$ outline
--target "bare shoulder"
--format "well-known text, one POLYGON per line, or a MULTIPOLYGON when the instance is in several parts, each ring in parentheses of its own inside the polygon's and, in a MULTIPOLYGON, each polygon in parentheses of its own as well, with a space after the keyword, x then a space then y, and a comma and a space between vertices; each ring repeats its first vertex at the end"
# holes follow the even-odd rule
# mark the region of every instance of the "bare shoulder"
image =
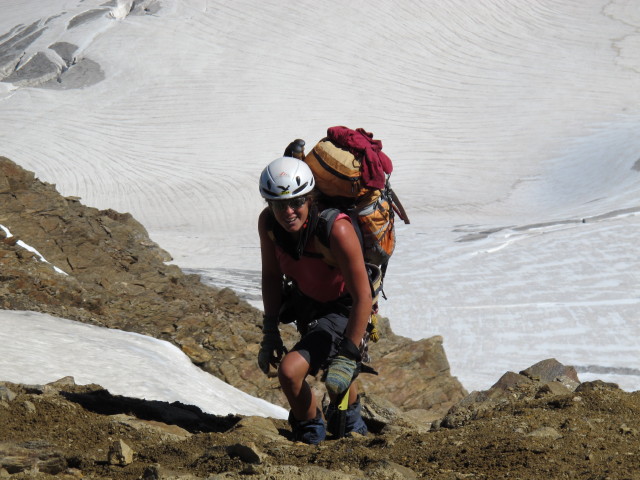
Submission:
POLYGON ((343 216, 344 217, 336 219, 333 225, 332 229, 332 233, 336 232, 339 233, 344 233, 345 231, 354 230, 352 223, 350 219, 343 216))
POLYGON ((330 234, 331 244, 334 245, 343 245, 357 243, 359 248, 359 241, 353 225, 352 224, 350 219, 346 218, 341 218, 336 220, 332 227, 330 234))

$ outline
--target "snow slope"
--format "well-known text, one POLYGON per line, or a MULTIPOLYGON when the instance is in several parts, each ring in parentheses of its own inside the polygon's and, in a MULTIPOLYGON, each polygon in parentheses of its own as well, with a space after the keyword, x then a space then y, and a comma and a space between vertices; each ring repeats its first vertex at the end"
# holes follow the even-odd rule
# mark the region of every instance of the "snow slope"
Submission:
POLYGON ((20 312, 4 311, 2 315, 0 370, 0 377, 4 381, 32 384, 44 384, 68 376, 73 376, 77 384, 96 383, 109 390, 112 394, 146 399, 195 405, 206 412, 219 415, 236 414, 286 418, 289 411, 246 394, 198 368, 175 346, 167 342, 131 332, 103 328, 32 312, 20 312))

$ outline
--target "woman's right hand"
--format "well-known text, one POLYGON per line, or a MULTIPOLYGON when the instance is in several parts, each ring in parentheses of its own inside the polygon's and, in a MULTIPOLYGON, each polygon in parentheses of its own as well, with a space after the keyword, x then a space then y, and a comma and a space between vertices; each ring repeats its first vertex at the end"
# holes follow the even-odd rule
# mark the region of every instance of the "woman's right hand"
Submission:
POLYGON ((282 341, 280 334, 278 333, 269 332, 263 335, 263 339, 260 345, 260 349, 258 355, 258 364, 260 368, 265 374, 269 374, 270 367, 272 366, 276 369, 284 354, 288 353, 288 352, 282 341))

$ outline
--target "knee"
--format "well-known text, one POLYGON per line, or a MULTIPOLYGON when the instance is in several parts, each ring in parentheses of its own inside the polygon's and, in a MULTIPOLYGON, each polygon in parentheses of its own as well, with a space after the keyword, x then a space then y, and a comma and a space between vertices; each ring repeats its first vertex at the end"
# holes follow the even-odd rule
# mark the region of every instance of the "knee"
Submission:
POLYGON ((286 386, 291 385, 291 386, 300 384, 304 379, 308 371, 308 365, 302 357, 298 358, 299 356, 288 354, 283 359, 278 368, 278 377, 281 385, 286 386))

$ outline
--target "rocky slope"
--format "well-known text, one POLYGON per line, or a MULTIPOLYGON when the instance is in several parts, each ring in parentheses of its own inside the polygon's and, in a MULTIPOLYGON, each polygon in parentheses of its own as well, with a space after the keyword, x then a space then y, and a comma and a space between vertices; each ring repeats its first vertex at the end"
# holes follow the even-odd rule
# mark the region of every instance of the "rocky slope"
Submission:
MULTIPOLYGON (((253 395, 284 405, 284 399, 274 377, 267 377, 257 368, 256 357, 261 336, 259 311, 242 301, 231 290, 217 290, 201 283, 197 276, 185 275, 178 267, 165 263, 172 257, 150 240, 144 227, 129 215, 109 210, 99 210, 82 205, 77 198, 60 196, 53 185, 46 184, 8 159, 0 157, 0 224, 10 231, 10 237, 0 230, 0 255, 0 307, 6 309, 42 311, 61 317, 108 327, 138 332, 175 343, 198 365, 208 372, 253 395), (41 261, 36 254, 26 249, 18 240, 36 249, 49 263, 41 261)), ((387 322, 383 322, 382 340, 371 347, 374 367, 380 371, 380 376, 362 375, 360 382, 366 391, 377 395, 404 409, 422 409, 436 418, 467 393, 452 375, 439 336, 415 342, 392 334, 387 322)), ((298 337, 292 327, 284 327, 284 337, 291 346, 298 337)))
MULTIPOLYGON (((290 442, 287 422, 255 417, 214 417, 192 406, 114 396, 98 385, 77 386, 71 377, 46 385, 22 385, 0 382, 0 478, 29 479, 63 478, 130 479, 381 479, 425 478, 441 480, 531 478, 640 479, 640 392, 628 393, 603 382, 580 383, 574 369, 547 359, 520 373, 508 372, 488 391, 468 394, 450 373, 440 337, 416 342, 394 335, 386 325, 382 340, 371 348, 380 377, 362 378, 364 416, 370 435, 328 440, 318 447, 290 442)), ((151 241, 142 226, 129 215, 85 207, 75 198, 62 198, 55 190, 9 160, 0 158, 0 224, 13 235, 0 228, 0 308, 42 311, 83 322, 152 335, 177 344, 198 365, 243 390, 281 404, 282 398, 274 378, 267 378, 255 368, 260 314, 230 291, 213 289, 166 263, 170 256, 151 241)), ((296 337, 293 331, 284 331, 288 343, 296 337)))

